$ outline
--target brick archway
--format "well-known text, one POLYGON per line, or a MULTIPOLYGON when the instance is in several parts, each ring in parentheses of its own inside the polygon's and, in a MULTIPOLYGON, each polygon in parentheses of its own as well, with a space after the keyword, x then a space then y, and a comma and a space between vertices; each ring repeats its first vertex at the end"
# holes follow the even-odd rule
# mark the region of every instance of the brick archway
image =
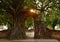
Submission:
MULTIPOLYGON (((33 22, 38 15, 37 14, 27 11, 24 13, 24 17, 25 17, 25 22, 28 18, 33 18, 33 22)), ((30 35, 32 34, 32 35, 34 35, 34 32, 35 30, 34 29, 32 30, 25 29, 30 32, 33 32, 33 33, 31 33, 30 35)), ((34 28, 34 25, 33 28, 34 28)), ((33 37, 34 38, 34 36, 33 37)), ((26 36, 27 36, 27 35, 26 36)), ((31 37, 32 38, 32 37, 31 37)))
POLYGON ((26 11, 24 15, 26 20, 27 17, 32 17, 34 20, 34 32, 38 34, 34 34, 34 36, 37 36, 33 38, 37 39, 42 38, 45 36, 44 29, 42 28, 42 24, 40 28, 39 23, 41 23, 37 20, 38 14, 32 13, 28 11, 27 12, 26 11))
POLYGON ((39 15, 38 14, 27 11, 24 13, 24 15, 26 18, 29 17, 35 18, 39 15))

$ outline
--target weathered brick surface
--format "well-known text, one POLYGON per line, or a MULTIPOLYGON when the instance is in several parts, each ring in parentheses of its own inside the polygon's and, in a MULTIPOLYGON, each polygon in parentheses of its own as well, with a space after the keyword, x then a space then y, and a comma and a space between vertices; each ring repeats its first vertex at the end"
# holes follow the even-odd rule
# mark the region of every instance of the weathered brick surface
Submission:
POLYGON ((6 30, 2 31, 0 31, 0 38, 4 38, 8 36, 7 35, 8 31, 6 30))

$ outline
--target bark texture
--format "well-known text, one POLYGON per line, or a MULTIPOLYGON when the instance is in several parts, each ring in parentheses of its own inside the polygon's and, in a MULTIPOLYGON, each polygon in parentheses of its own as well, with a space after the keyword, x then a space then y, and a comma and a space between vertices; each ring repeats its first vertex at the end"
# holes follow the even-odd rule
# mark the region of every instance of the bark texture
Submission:
POLYGON ((18 14, 15 14, 13 17, 13 23, 11 31, 10 29, 9 38, 12 39, 25 39, 25 20, 23 15, 21 15, 22 13, 18 14))
POLYGON ((42 14, 40 14, 40 15, 36 17, 34 21, 35 29, 35 33, 34 38, 36 39, 45 38, 45 31, 46 31, 43 26, 42 23, 41 18, 42 20, 42 14))
POLYGON ((24 6, 24 0, 16 0, 18 2, 15 4, 15 3, 13 4, 14 6, 11 5, 10 8, 11 11, 10 12, 12 14, 13 18, 12 28, 9 33, 8 36, 10 39, 19 39, 20 38, 20 39, 24 39, 25 38, 25 20, 24 20, 24 16, 22 11, 23 11, 23 6, 24 6), (16 5, 16 4, 18 4, 16 5), (16 6, 14 7, 14 6, 16 6))

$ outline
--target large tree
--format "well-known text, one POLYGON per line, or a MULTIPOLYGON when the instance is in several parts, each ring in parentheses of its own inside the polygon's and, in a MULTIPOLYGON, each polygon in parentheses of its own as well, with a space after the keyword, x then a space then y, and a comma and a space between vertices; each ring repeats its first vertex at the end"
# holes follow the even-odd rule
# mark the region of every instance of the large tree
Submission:
POLYGON ((8 37, 12 39, 25 38, 25 30, 24 19, 23 12, 24 0, 0 0, 0 10, 3 11, 4 11, 11 14, 13 16, 13 20, 12 27, 8 35, 8 37))
MULTIPOLYGON (((54 14, 55 8, 56 10, 59 6, 60 8, 60 2, 59 4, 60 1, 58 0, 52 0, 54 1, 50 0, 29 0, 26 4, 28 7, 31 6, 31 8, 35 9, 39 11, 39 13, 37 17, 35 19, 35 25, 34 23, 35 27, 35 38, 43 38, 45 35, 46 33, 47 35, 46 30, 45 28, 47 27, 43 26, 42 21, 43 16, 49 13, 50 14, 54 14), (29 5, 28 6, 28 4, 29 4, 29 5), (33 7, 34 7, 35 8, 33 8, 33 7)), ((53 22, 53 18, 51 18, 52 20, 53 22)), ((52 17, 54 16, 52 15, 51 15, 52 17)), ((28 0, 26 0, 26 1, 27 1, 28 0)))
MULTIPOLYGON (((56 10, 58 6, 56 5, 59 5, 59 0, 52 0, 54 1, 50 0, 38 0, 36 1, 37 9, 38 11, 39 9, 40 13, 38 17, 39 26, 36 26, 40 29, 38 29, 38 33, 39 34, 36 35, 35 33, 35 38, 42 38, 41 37, 44 38, 45 35, 47 35, 46 26, 44 27, 42 24, 42 20, 43 16, 49 13, 50 14, 52 14, 51 17, 52 20, 50 21, 53 21, 54 17, 55 8, 56 10), (38 35, 39 37, 37 37, 37 35, 38 35), (40 30, 40 34, 39 32, 40 30), (43 32, 44 32, 44 33, 43 34, 43 32)), ((37 33, 37 31, 35 32, 37 33)), ((37 30, 37 29, 36 28, 36 30, 37 30)))

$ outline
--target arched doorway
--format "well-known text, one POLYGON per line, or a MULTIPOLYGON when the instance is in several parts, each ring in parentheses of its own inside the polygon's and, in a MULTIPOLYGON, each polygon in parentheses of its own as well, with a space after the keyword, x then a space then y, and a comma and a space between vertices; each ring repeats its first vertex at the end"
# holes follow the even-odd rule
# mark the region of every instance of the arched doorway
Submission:
POLYGON ((39 39, 39 38, 43 38, 45 36, 44 29, 42 25, 43 25, 39 19, 39 14, 33 13, 35 11, 31 10, 31 11, 32 12, 28 11, 24 14, 25 18, 32 17, 34 20, 34 38, 39 39))
POLYGON ((26 36, 28 39, 33 38, 34 38, 34 19, 31 17, 27 17, 25 21, 25 25, 26 31, 26 36))
MULTIPOLYGON (((29 11, 26 11, 24 15, 25 17, 25 26, 26 32, 26 36, 30 38, 27 39, 34 38, 34 21, 37 16, 38 15, 34 13, 29 11)), ((31 11, 32 11, 32 10, 31 9, 31 11)))

